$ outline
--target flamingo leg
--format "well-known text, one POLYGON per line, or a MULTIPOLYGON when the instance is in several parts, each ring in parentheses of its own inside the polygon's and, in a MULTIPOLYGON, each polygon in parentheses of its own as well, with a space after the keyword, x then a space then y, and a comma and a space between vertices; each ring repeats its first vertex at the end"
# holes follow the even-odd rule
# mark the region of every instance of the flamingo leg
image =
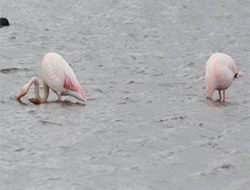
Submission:
POLYGON ((221 100, 221 92, 222 91, 218 90, 219 94, 219 100, 221 100))
POLYGON ((61 95, 59 93, 58 96, 58 101, 62 101, 61 95))
POLYGON ((223 101, 225 101, 225 90, 223 90, 223 101))

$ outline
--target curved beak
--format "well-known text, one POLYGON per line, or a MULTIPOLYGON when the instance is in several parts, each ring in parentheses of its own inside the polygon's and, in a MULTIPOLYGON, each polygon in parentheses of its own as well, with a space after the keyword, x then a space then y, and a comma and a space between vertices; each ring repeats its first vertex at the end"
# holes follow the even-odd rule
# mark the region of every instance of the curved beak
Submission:
POLYGON ((18 94, 15 98, 16 100, 20 100, 22 96, 21 92, 20 94, 18 94))

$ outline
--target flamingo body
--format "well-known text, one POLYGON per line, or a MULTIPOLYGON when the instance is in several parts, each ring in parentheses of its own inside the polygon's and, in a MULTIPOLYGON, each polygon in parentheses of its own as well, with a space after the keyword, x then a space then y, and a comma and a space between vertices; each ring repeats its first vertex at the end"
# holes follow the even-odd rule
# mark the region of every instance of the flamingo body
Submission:
POLYGON ((229 55, 222 53, 214 53, 208 60, 206 66, 206 97, 212 99, 213 93, 216 90, 218 90, 220 99, 221 99, 221 90, 223 90, 223 99, 225 102, 225 91, 232 83, 235 77, 236 78, 243 77, 239 70, 236 66, 234 61, 229 55))
POLYGON ((48 87, 49 88, 51 88, 58 96, 58 100, 61 101, 61 96, 64 95, 69 95, 74 97, 82 101, 86 102, 86 100, 84 94, 80 85, 73 71, 69 65, 59 54, 55 53, 47 53, 43 59, 42 64, 41 62, 41 67, 43 82, 44 93, 42 97, 39 94, 39 85, 38 78, 34 77, 25 85, 23 87, 20 93, 15 99, 19 99, 27 93, 31 85, 34 83, 36 87, 35 92, 35 98, 29 100, 32 102, 35 103, 42 103, 46 101, 48 97, 49 93, 48 87))

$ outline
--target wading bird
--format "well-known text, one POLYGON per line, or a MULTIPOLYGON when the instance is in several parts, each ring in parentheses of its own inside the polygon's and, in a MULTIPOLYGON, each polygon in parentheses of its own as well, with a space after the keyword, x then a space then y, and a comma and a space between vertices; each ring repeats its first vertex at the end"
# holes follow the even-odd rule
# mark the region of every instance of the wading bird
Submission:
POLYGON ((39 91, 39 83, 37 78, 35 77, 31 78, 29 82, 23 86, 20 93, 16 97, 17 101, 21 99, 21 97, 25 96, 29 90, 30 87, 34 82, 35 86, 35 98, 28 99, 33 103, 38 104, 44 103, 47 99, 49 95, 49 88, 51 88, 58 96, 58 100, 60 101, 62 100, 61 96, 64 95, 68 95, 72 96, 81 101, 86 102, 86 100, 84 94, 80 85, 73 71, 69 65, 59 54, 55 53, 47 53, 43 59, 42 64, 41 62, 41 67, 43 82, 43 94, 44 95, 40 96, 39 91))
POLYGON ((221 89, 223 92, 223 101, 225 101, 225 91, 232 83, 235 78, 239 78, 244 76, 240 73, 240 71, 236 66, 234 61, 229 55, 222 53, 214 53, 208 60, 206 64, 206 94, 207 98, 212 99, 213 93, 217 89, 219 93, 219 98, 221 101, 221 89))

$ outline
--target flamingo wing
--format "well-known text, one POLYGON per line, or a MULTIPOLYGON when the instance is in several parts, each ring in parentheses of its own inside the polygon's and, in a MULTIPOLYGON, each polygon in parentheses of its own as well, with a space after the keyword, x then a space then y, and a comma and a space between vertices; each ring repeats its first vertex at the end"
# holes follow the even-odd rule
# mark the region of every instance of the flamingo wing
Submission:
POLYGON ((44 82, 54 91, 59 95, 61 94, 64 95, 71 95, 75 96, 75 94, 69 91, 73 91, 77 93, 81 96, 84 101, 86 101, 86 100, 81 87, 72 69, 69 65, 59 54, 53 53, 48 53, 45 57, 42 63, 42 70, 44 82))
POLYGON ((59 55, 55 53, 50 53, 46 54, 42 62, 41 68, 43 80, 52 90, 58 94, 62 94, 61 93, 63 89, 64 79, 64 70, 62 64, 62 57, 59 55))
POLYGON ((80 94, 81 94, 81 95, 84 100, 85 102, 86 100, 84 94, 80 85, 78 81, 73 79, 76 77, 72 77, 71 75, 71 77, 65 73, 65 79, 63 87, 70 90, 74 91, 80 94))

